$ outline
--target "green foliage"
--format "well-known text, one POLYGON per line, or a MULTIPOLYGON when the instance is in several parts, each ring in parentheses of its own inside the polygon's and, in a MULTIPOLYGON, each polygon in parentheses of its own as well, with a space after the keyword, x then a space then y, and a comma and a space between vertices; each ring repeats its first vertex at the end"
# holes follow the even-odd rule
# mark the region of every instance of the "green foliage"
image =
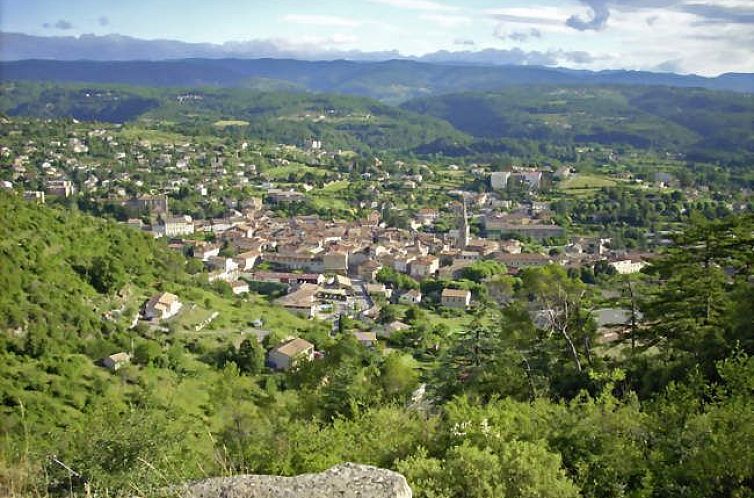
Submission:
POLYGON ((644 309, 651 324, 645 332, 648 345, 657 345, 670 355, 682 355, 686 361, 700 366, 708 372, 712 370, 715 362, 728 356, 736 347, 744 347, 747 353, 752 353, 751 329, 754 325, 753 316, 743 311, 751 307, 751 281, 754 264, 754 218, 741 216, 711 221, 696 216, 687 230, 677 236, 674 245, 647 271, 662 281, 651 296, 644 309))
POLYGON ((242 341, 235 356, 235 361, 241 371, 253 375, 261 373, 265 365, 265 350, 259 343, 255 337, 250 337, 242 341))
POLYGON ((419 283, 415 280, 407 275, 399 272, 390 267, 385 266, 379 270, 376 280, 381 283, 383 283, 397 289, 404 290, 419 289, 419 283))
MULTIPOLYGON (((737 95, 697 89, 678 89, 658 87, 618 86, 585 88, 513 87, 493 93, 458 93, 417 99, 404 104, 403 108, 449 121, 457 129, 483 139, 527 139, 559 144, 594 143, 674 150, 690 155, 693 160, 721 159, 744 166, 754 153, 754 139, 750 125, 754 109, 752 102, 737 95)), ((480 141, 470 146, 480 150, 484 143, 480 141)))
POLYGON ((477 261, 466 267, 461 271, 462 278, 470 280, 479 283, 487 279, 497 275, 503 274, 507 271, 504 265, 495 261, 490 260, 488 261, 477 261))

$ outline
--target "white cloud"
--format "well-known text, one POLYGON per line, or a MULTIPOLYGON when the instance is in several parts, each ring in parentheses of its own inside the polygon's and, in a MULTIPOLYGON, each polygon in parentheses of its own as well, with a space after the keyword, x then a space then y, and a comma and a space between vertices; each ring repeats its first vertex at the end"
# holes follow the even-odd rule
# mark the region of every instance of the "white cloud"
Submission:
POLYGON ((461 10, 460 8, 430 0, 369 0, 373 3, 377 3, 408 10, 433 11, 453 12, 461 10))
POLYGON ((285 15, 282 19, 284 22, 307 25, 346 28, 357 27, 363 24, 362 22, 354 19, 336 16, 326 15, 298 14, 285 15))
POLYGON ((450 28, 472 24, 471 18, 465 16, 448 14, 420 14, 420 19, 433 23, 446 28, 450 28))

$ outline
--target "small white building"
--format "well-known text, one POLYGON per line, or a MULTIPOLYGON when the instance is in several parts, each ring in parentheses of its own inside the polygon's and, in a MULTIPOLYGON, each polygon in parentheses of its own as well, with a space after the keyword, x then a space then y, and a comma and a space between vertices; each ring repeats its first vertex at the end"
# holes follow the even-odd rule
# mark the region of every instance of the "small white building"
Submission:
POLYGON ((112 371, 116 371, 130 362, 130 355, 125 352, 120 352, 108 356, 104 358, 101 362, 104 367, 112 371))
POLYGON ((153 319, 166 320, 176 315, 182 307, 182 304, 177 295, 165 292, 164 293, 158 294, 149 299, 145 305, 144 310, 144 317, 149 320, 153 319))
POLYGON ((507 188, 509 177, 510 179, 511 173, 509 172, 493 172, 490 176, 490 185, 493 190, 504 190, 507 188))
POLYGON ((628 259, 610 262, 610 266, 615 269, 617 273, 622 275, 629 274, 637 273, 641 271, 647 264, 645 261, 628 259))
POLYGON ((469 308, 471 301, 471 291, 463 289, 455 289, 445 288, 441 295, 441 304, 446 307, 464 309, 469 308))
POLYGON ((193 234, 195 230, 194 224, 192 218, 188 215, 184 216, 169 217, 165 219, 160 223, 155 226, 155 232, 161 236, 172 237, 176 237, 193 234))
POLYGON ((285 342, 271 350, 268 355, 268 364, 273 368, 279 370, 288 370, 297 366, 302 361, 311 361, 314 356, 314 345, 305 340, 300 338, 296 338, 285 342))
POLYGON ((354 337, 365 347, 374 347, 377 343, 377 334, 374 332, 354 332, 354 337))
POLYGON ((412 289, 400 295, 398 299, 400 303, 405 304, 419 304, 422 299, 422 293, 417 289, 412 289))
POLYGON ((247 282, 240 280, 229 283, 231 288, 234 295, 239 295, 249 293, 250 290, 247 282))

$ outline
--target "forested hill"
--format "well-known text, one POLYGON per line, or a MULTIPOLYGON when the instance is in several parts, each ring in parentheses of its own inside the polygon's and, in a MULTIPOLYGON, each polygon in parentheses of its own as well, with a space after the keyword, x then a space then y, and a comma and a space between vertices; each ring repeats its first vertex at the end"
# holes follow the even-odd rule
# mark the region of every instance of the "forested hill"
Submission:
POLYGON ((0 212, 4 213, 0 228, 0 329, 4 331, 15 330, 27 349, 40 352, 49 347, 69 351, 94 345, 133 317, 139 304, 133 294, 147 293, 163 286, 169 288, 188 279, 184 260, 141 233, 118 226, 114 223, 66 210, 48 208, 25 202, 17 197, 0 192, 0 212), (103 316, 112 309, 120 309, 121 319, 105 320, 103 316))
POLYGON ((495 66, 434 64, 403 60, 376 62, 328 61, 303 61, 287 59, 181 59, 162 61, 122 61, 118 62, 27 60, 0 63, 0 77, 4 80, 21 80, 59 82, 115 83, 150 86, 188 86, 255 87, 262 81, 279 85, 294 85, 310 91, 355 94, 395 103, 417 97, 462 91, 490 91, 512 86, 551 85, 597 85, 612 84, 696 87, 754 93, 754 74, 726 74, 715 78, 632 71, 614 71, 592 72, 529 66, 495 66))
POLYGON ((402 105, 404 109, 446 120, 459 130, 481 139, 525 139, 556 143, 591 143, 632 145, 641 148, 657 148, 677 151, 692 159, 713 161, 737 158, 742 164, 754 157, 754 97, 699 89, 682 89, 665 87, 613 86, 609 87, 557 87, 512 88, 492 93, 460 93, 416 99, 402 105))
POLYGON ((152 125, 169 123, 181 131, 196 135, 232 133, 276 143, 303 144, 307 139, 316 138, 334 147, 362 150, 370 148, 389 149, 411 149, 439 140, 455 142, 468 141, 470 137, 456 130, 448 122, 388 105, 366 97, 269 90, 276 86, 268 81, 266 90, 206 88, 153 88, 116 85, 93 85, 73 84, 65 85, 7 82, 0 85, 0 113, 45 118, 70 117, 82 120, 123 123, 137 121, 152 125))

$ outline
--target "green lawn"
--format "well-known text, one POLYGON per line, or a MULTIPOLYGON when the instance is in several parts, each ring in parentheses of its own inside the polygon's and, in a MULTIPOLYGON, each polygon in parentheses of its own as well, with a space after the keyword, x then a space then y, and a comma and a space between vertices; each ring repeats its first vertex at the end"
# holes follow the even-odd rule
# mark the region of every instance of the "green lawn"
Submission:
POLYGON ((250 122, 241 120, 219 120, 213 124, 215 127, 222 128, 237 126, 248 126, 250 122))
POLYGON ((144 140, 155 143, 184 143, 192 141, 192 139, 181 134, 160 130, 141 128, 135 128, 129 127, 121 130, 118 134, 121 137, 128 140, 144 140))
POLYGON ((321 177, 326 176, 327 172, 323 170, 302 164, 296 163, 292 163, 287 165, 274 167, 266 170, 262 173, 262 176, 271 180, 284 180, 288 178, 290 174, 301 174, 310 173, 316 176, 321 177))
POLYGON ((606 187, 614 187, 618 185, 618 181, 603 176, 586 174, 577 174, 563 181, 558 185, 557 189, 561 192, 568 195, 581 196, 592 195, 600 189, 606 187))

